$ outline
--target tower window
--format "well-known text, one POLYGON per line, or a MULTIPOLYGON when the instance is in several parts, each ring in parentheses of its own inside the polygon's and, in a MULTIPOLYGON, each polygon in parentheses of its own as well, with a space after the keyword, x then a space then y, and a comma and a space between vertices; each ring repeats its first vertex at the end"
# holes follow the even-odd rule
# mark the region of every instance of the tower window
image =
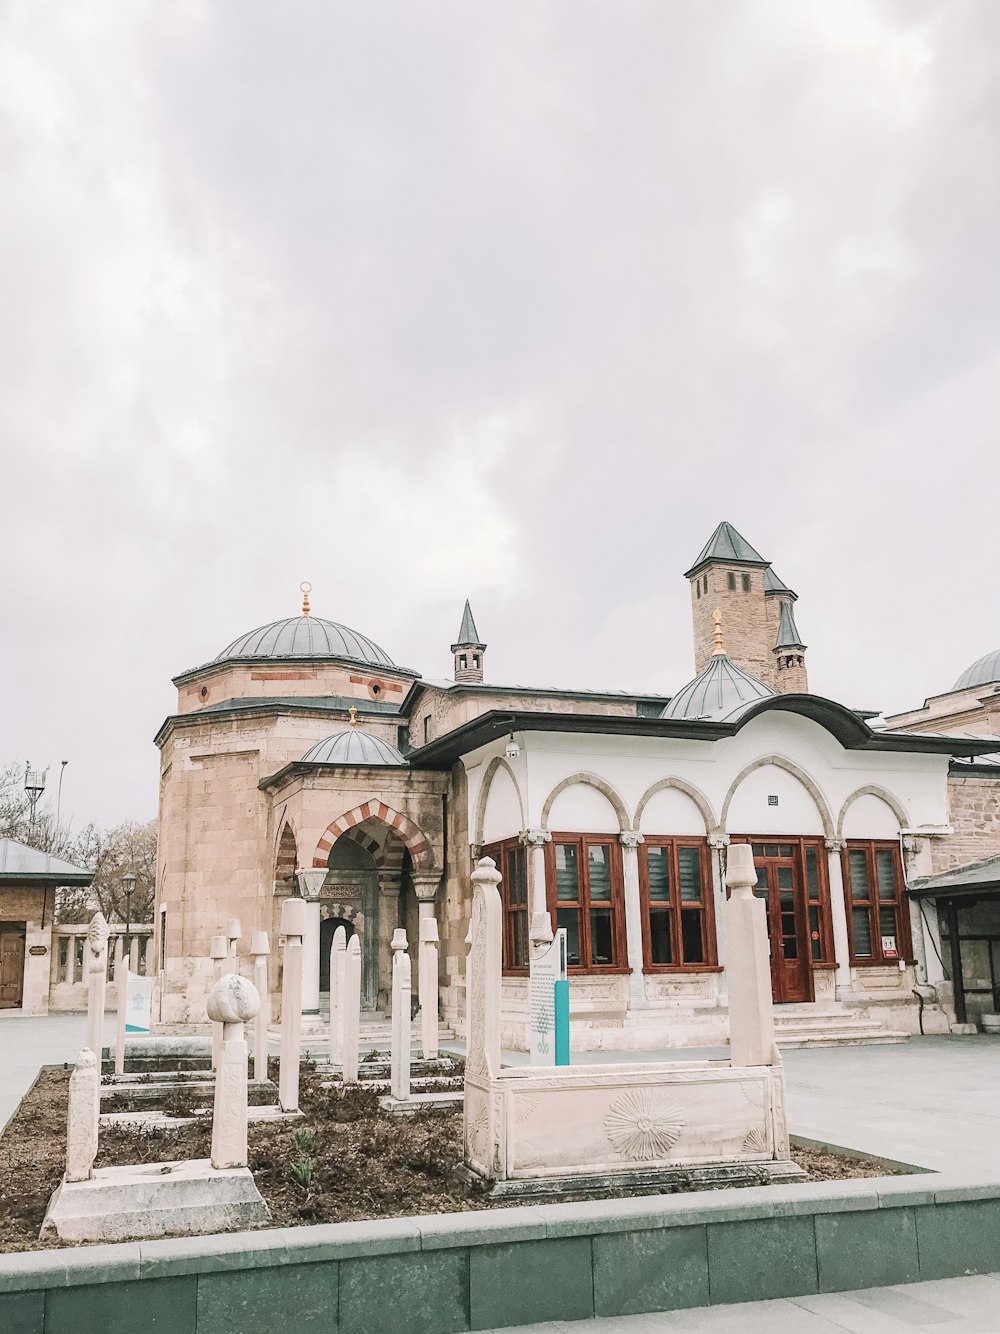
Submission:
POLYGON ((747 573, 743 573, 741 577, 742 585, 742 590, 745 592, 751 592, 751 576, 747 573))
POLYGON ((478 653, 473 656, 473 667, 477 670, 480 666, 480 659, 478 653))
POLYGON ((699 578, 696 582, 696 595, 697 599, 701 599, 701 579, 699 578))
POLYGON ((460 669, 466 669, 468 665, 467 655, 461 654, 459 658, 459 663, 460 669))
POLYGON ((709 589, 709 582, 707 572, 704 577, 703 584, 703 591, 707 596, 709 589))
POLYGON ((730 591, 735 591, 736 587, 736 576, 734 572, 730 571, 727 575, 727 586, 730 591))

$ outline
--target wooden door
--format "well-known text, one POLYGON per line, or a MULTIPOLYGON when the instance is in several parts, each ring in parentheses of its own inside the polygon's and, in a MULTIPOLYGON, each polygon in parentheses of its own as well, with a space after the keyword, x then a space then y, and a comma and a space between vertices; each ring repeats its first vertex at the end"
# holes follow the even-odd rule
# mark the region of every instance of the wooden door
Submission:
POLYGON ((797 843, 766 842, 752 844, 758 878, 756 894, 767 901, 769 930, 772 995, 775 1003, 791 1003, 811 1000, 807 916, 797 843))
POLYGON ((22 928, 18 927, 13 929, 0 929, 0 1008, 16 1008, 22 1006, 25 947, 25 936, 22 928))

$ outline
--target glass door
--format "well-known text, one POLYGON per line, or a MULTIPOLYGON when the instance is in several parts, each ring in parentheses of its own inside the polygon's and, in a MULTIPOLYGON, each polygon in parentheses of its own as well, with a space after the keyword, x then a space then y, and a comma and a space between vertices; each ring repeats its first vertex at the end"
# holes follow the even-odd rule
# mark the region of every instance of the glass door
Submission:
POLYGON ((791 1003, 811 1000, 807 918, 796 843, 756 842, 752 844, 758 880, 755 894, 766 901, 768 910, 772 995, 775 1003, 791 1003))

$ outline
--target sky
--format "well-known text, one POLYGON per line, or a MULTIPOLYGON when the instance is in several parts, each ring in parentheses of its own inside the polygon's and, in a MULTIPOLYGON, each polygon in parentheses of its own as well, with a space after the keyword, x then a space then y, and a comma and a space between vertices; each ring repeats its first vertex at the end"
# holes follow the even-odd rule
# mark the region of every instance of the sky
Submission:
POLYGON ((503 0, 170 1, 6 0, 0 6, 0 612, 0 760, 66 767, 62 813, 77 825, 154 816, 159 761, 152 737, 176 700, 170 677, 213 656, 244 630, 298 612, 300 581, 313 582, 313 612, 366 632, 399 664, 444 677, 465 598, 470 597, 494 682, 674 692, 694 674, 687 569, 720 519, 731 521, 796 591, 812 689, 858 708, 900 710, 947 689, 970 662, 1000 645, 997 527, 1000 354, 1000 8, 994 0, 503 0))

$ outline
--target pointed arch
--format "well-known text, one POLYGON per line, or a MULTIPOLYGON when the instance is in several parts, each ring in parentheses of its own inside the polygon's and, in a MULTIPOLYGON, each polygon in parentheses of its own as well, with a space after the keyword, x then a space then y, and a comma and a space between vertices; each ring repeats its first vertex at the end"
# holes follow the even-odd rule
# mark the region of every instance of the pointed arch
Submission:
POLYGON ((525 820, 524 807, 521 792, 512 768, 503 756, 495 756, 489 762, 480 786, 474 824, 474 837, 472 841, 481 847, 483 843, 484 820, 489 793, 494 779, 498 770, 505 769, 510 777, 516 792, 520 814, 520 828, 525 829, 525 820))
POLYGON ((720 818, 720 830, 726 831, 730 804, 740 784, 753 772, 767 766, 773 766, 781 769, 795 777, 810 794, 820 814, 825 837, 832 839, 835 835, 833 817, 827 802, 816 783, 806 771, 792 761, 780 755, 770 755, 757 759, 749 764, 739 773, 730 786, 724 801, 720 818))
POLYGON ((312 861, 313 868, 325 868, 331 848, 338 838, 352 828, 368 820, 378 820, 395 831, 410 853, 415 869, 422 870, 432 869, 434 862, 433 850, 428 840, 416 824, 406 816, 377 800, 372 800, 345 813, 330 824, 318 841, 312 861))
POLYGON ((608 783, 597 775, 582 771, 561 780, 548 795, 543 805, 540 820, 541 829, 548 829, 548 822, 552 807, 557 797, 568 788, 577 785, 592 786, 603 794, 613 807, 619 821, 619 830, 623 832, 629 830, 630 824, 627 808, 619 793, 608 783))
POLYGON ((276 846, 274 872, 274 880, 279 881, 286 880, 293 876, 297 868, 298 860, 297 842, 294 830, 290 820, 284 819, 276 846))
POLYGON ((690 799, 696 806, 704 819, 707 832, 712 833, 716 828, 716 824, 714 812, 708 799, 698 788, 682 779, 675 777, 667 777, 654 783, 644 792, 637 805, 632 826, 635 831, 641 828, 641 818, 648 801, 658 792, 671 789, 678 790, 690 799))
POLYGON ((887 790, 877 785, 869 784, 858 789, 849 795, 845 800, 838 815, 836 835, 838 839, 842 839, 846 815, 851 805, 858 799, 866 795, 875 797, 889 807, 901 828, 906 828, 909 823, 909 817, 897 798, 887 790))

